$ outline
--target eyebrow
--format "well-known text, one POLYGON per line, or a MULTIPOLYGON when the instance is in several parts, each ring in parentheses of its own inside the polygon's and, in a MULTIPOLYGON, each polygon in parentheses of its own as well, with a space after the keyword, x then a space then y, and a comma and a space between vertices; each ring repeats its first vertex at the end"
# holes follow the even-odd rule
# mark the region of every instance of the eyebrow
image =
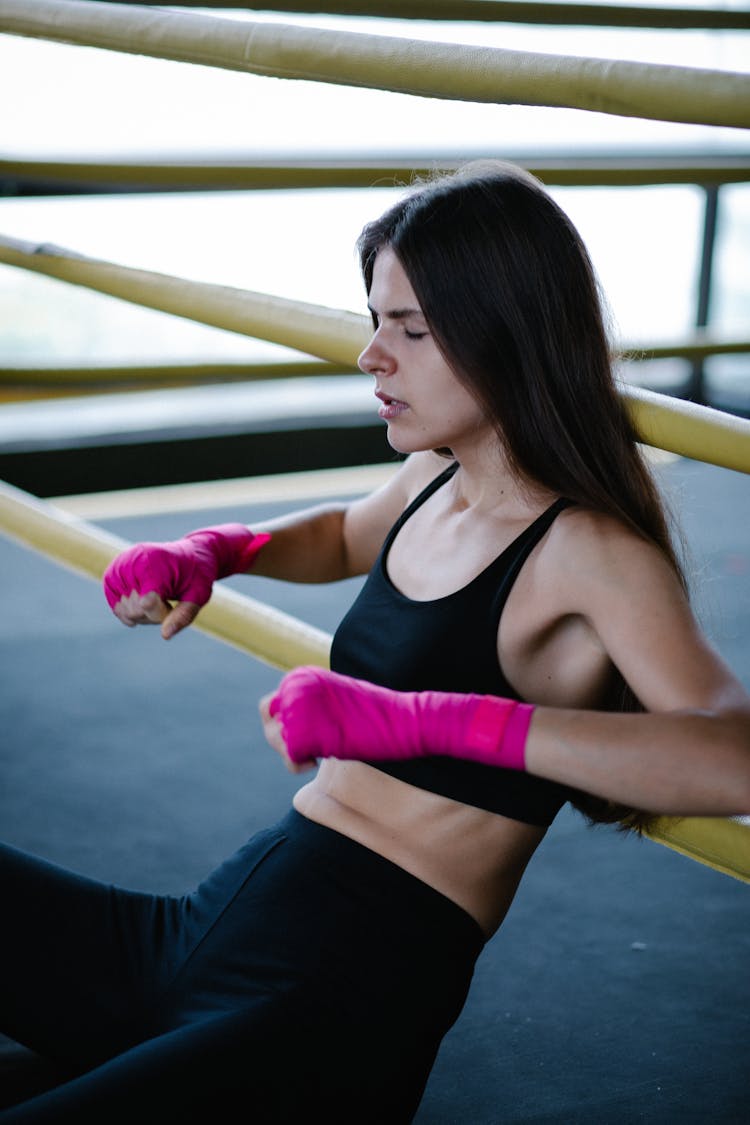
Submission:
MULTIPOLYGON (((419 307, 407 308, 398 308, 389 310, 383 314, 387 318, 395 320, 403 320, 413 316, 421 316, 424 320, 424 314, 419 307)), ((368 309, 372 315, 376 317, 381 315, 368 304, 368 309)))

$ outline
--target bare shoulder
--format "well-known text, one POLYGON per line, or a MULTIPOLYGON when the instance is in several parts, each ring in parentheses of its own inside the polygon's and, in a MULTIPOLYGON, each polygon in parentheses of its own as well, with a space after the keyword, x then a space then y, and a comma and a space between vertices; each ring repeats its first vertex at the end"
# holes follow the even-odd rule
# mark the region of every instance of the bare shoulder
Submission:
POLYGON ((696 620, 679 575, 659 546, 612 516, 573 508, 563 511, 551 529, 546 551, 540 552, 535 583, 552 580, 559 600, 558 611, 585 619, 605 651, 648 710, 665 710, 696 706, 715 706, 718 699, 745 697, 736 680, 702 632, 696 620))
POLYGON ((372 493, 348 504, 343 522, 349 574, 362 574, 367 572, 373 564, 389 530, 404 510, 428 484, 447 468, 450 463, 431 451, 414 453, 403 462, 386 483, 372 493))
POLYGON ((679 601, 685 602, 685 597, 681 581, 670 561, 659 547, 644 535, 611 515, 583 508, 573 507, 564 510, 555 521, 550 531, 548 549, 540 557, 541 564, 555 570, 564 589, 575 599, 585 603, 602 596, 610 596, 613 590, 632 591, 656 583, 663 594, 668 588, 679 601))
POLYGON ((552 526, 545 551, 539 552, 538 577, 545 582, 553 581, 561 611, 582 617, 590 623, 606 648, 611 649, 613 632, 625 635, 635 621, 663 628, 680 621, 683 628, 693 618, 683 584, 671 561, 657 545, 637 530, 610 515, 592 510, 572 507, 563 511, 552 526))

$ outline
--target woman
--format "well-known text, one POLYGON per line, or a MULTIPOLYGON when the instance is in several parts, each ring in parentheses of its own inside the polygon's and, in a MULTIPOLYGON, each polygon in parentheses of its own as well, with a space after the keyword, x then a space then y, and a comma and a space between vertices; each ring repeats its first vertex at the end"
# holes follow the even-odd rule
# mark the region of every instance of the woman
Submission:
POLYGON ((481 946, 502 922, 528 862, 562 803, 569 799, 591 819, 640 829, 654 813, 731 815, 750 809, 750 699, 697 630, 657 494, 616 391, 593 271, 577 231, 535 180, 514 167, 488 161, 418 188, 362 233, 359 249, 375 332, 359 363, 372 377, 391 446, 407 458, 388 484, 364 500, 311 509, 250 530, 235 523, 198 530, 173 544, 142 544, 117 558, 104 577, 108 602, 123 624, 159 623, 166 639, 192 622, 217 578, 246 571, 292 581, 319 582, 369 574, 334 638, 330 670, 297 668, 260 707, 267 738, 294 772, 322 763, 284 821, 258 836, 183 900, 104 888, 15 854, 3 853, 7 876, 32 906, 15 911, 1 964, 16 966, 4 1031, 78 1071, 61 1086, 0 1116, 2 1122, 228 1120, 291 1121, 308 1111, 335 1121, 410 1122, 441 1040, 461 1010, 481 946), (52 953, 38 938, 54 924, 57 940, 52 953))

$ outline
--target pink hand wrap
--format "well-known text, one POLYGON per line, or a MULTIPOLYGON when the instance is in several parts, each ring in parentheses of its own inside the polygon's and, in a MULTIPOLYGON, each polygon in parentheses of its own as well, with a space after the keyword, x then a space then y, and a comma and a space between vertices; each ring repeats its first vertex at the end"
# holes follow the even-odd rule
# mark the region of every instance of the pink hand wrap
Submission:
POLYGON ((322 757, 369 761, 397 760, 433 755, 443 755, 516 770, 525 770, 524 747, 534 706, 494 696, 430 691, 416 692, 396 691, 316 667, 300 667, 285 675, 270 704, 270 712, 280 723, 290 759, 298 764, 322 757))
POLYGON ((213 581, 248 570, 261 548, 272 538, 268 533, 255 534, 240 523, 229 523, 194 531, 175 541, 137 544, 118 555, 106 569, 103 580, 105 595, 111 608, 134 591, 141 595, 155 591, 165 601, 188 601, 202 606, 210 599, 213 581))

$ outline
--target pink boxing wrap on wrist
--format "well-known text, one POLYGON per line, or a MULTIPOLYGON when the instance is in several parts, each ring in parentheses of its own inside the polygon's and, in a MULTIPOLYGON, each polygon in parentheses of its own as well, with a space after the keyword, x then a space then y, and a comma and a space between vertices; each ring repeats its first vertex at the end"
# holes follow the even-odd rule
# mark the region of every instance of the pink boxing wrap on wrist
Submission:
POLYGON ((229 523, 194 531, 175 541, 137 544, 118 555, 104 571, 103 586, 108 603, 113 610, 122 597, 127 597, 134 591, 140 595, 156 592, 164 601, 189 601, 202 606, 209 600, 214 581, 249 569, 259 551, 272 537, 267 533, 256 534, 240 523, 229 523))
POLYGON ((279 720, 290 759, 298 764, 323 757, 368 761, 400 760, 431 755, 448 756, 516 770, 525 770, 525 744, 534 706, 494 696, 430 691, 399 692, 316 667, 303 667, 286 674, 270 703, 270 713, 279 720))

